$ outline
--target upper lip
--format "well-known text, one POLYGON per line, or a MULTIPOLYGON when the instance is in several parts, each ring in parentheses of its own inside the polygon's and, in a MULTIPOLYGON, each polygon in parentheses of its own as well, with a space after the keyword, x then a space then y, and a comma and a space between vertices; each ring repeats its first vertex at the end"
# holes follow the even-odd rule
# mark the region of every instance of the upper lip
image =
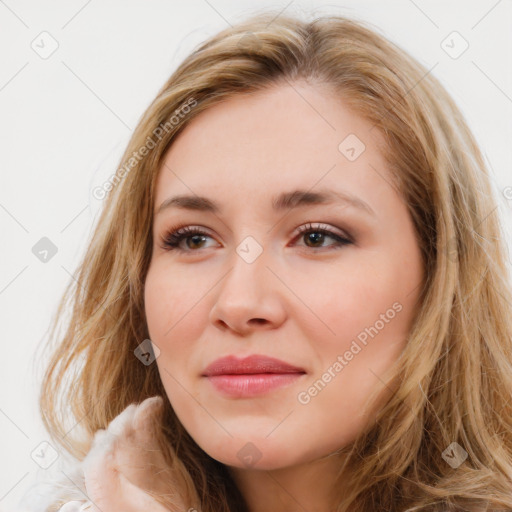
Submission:
POLYGON ((252 355, 241 359, 232 355, 220 358, 214 361, 205 368, 202 374, 204 376, 210 376, 230 374, 244 374, 273 373, 279 374, 286 373, 305 373, 304 369, 290 364, 275 358, 263 355, 252 355))

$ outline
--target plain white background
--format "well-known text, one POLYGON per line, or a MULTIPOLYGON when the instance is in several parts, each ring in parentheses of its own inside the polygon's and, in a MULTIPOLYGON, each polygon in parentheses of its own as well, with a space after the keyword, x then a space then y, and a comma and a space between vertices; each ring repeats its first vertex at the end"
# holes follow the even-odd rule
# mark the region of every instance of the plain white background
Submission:
POLYGON ((243 0, 144 1, 140 0, 56 0, 47 2, 0 0, 0 132, 1 150, 0 225, 3 249, 0 253, 0 307, 2 322, 2 356, 0 360, 0 511, 13 510, 28 486, 49 471, 39 467, 31 456, 49 437, 42 427, 37 408, 39 385, 35 371, 43 362, 34 360, 35 349, 44 341, 47 327, 66 284, 70 279, 88 242, 102 202, 94 198, 91 191, 115 171, 123 150, 140 116, 173 70, 190 51, 205 38, 263 8, 306 16, 335 13, 369 21, 390 39, 410 52, 445 85, 463 112, 488 161, 502 219, 512 246, 512 187, 512 95, 512 4, 510 0, 436 1, 419 0, 319 2, 288 0, 271 2, 243 0), (40 261, 31 250, 42 237, 48 237, 58 250, 47 262, 40 261))

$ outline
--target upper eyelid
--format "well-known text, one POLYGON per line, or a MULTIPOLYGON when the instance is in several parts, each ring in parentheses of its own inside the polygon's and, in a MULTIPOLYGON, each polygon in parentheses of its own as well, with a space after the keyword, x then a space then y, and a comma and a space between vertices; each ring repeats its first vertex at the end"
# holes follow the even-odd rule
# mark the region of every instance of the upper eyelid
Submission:
MULTIPOLYGON (((309 221, 304 223, 297 226, 294 231, 299 231, 310 229, 314 229, 330 231, 334 232, 339 231, 339 236, 348 236, 348 234, 342 229, 335 226, 332 226, 324 222, 318 221, 309 221)), ((194 224, 185 224, 175 228, 163 229, 162 234, 171 234, 178 233, 184 231, 185 233, 196 230, 197 231, 203 231, 208 235, 212 234, 212 230, 203 226, 194 224)))
MULTIPOLYGON (((353 237, 345 230, 320 221, 309 221, 299 225, 295 228, 292 236, 295 238, 299 237, 305 233, 316 230, 328 232, 328 236, 341 238, 353 242, 353 237)), ((173 235, 180 237, 183 239, 192 236, 197 232, 199 234, 203 234, 213 239, 216 239, 215 235, 207 228, 203 226, 194 224, 187 224, 175 228, 171 228, 163 231, 162 238, 163 238, 173 235)))

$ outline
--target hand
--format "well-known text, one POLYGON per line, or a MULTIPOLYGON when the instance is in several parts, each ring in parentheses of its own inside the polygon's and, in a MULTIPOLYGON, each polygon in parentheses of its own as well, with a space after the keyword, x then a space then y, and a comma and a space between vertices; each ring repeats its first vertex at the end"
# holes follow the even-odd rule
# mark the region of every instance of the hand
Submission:
POLYGON ((108 425, 107 430, 96 431, 92 446, 83 463, 85 482, 89 500, 93 503, 90 512, 141 512, 185 512, 192 510, 199 512, 198 506, 199 500, 195 491, 190 499, 190 489, 169 466, 161 452, 155 436, 161 417, 163 402, 162 396, 145 399, 140 405, 131 404, 108 425), (167 509, 147 492, 153 492, 160 496, 166 495, 167 509))

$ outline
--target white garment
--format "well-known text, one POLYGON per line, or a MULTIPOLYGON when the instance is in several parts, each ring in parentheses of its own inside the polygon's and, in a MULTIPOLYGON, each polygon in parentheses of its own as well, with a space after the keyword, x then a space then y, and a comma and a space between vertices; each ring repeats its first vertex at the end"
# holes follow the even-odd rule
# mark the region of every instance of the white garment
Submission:
POLYGON ((89 510, 92 506, 91 502, 73 501, 69 501, 60 508, 59 508, 58 512, 80 512, 84 511, 89 510))
MULTIPOLYGON (((83 461, 68 457, 65 461, 63 456, 44 472, 44 477, 38 480, 28 490, 23 497, 16 512, 82 512, 93 508, 89 494, 96 486, 95 493, 103 493, 102 501, 117 496, 109 492, 109 484, 117 489, 118 474, 123 472, 123 466, 118 466, 114 454, 118 454, 121 449, 125 455, 128 449, 136 466, 138 462, 138 454, 140 447, 145 446, 144 453, 146 457, 150 454, 151 460, 145 459, 145 463, 151 472, 150 480, 155 481, 154 471, 159 474, 154 463, 161 454, 159 450, 151 445, 154 439, 154 429, 158 427, 157 415, 163 404, 161 397, 151 397, 138 404, 131 404, 112 420, 105 430, 101 429, 96 432, 90 449, 83 461), (106 483, 105 489, 97 488, 96 478, 113 480, 106 483), (87 487, 90 483, 89 493, 87 487)), ((133 503, 148 503, 153 500, 142 490, 132 485, 126 492, 134 494, 123 495, 133 503)), ((155 500, 155 510, 164 510, 155 500)), ((167 484, 168 479, 162 475, 167 484)))
POLYGON ((82 463, 74 458, 70 461, 64 462, 58 461, 49 469, 44 472, 43 477, 38 477, 38 479, 25 493, 16 510, 20 512, 72 512, 86 510, 79 507, 85 505, 88 501, 83 472, 82 467, 82 463), (72 503, 67 508, 63 508, 68 502, 72 503), (55 504, 60 503, 60 508, 55 504))
POLYGON ((22 512, 72 512, 86 510, 80 507, 88 502, 86 489, 82 467, 82 465, 78 460, 73 463, 61 464, 51 470, 47 470, 45 477, 39 480, 30 487, 26 492, 18 506, 17 511, 22 512))

